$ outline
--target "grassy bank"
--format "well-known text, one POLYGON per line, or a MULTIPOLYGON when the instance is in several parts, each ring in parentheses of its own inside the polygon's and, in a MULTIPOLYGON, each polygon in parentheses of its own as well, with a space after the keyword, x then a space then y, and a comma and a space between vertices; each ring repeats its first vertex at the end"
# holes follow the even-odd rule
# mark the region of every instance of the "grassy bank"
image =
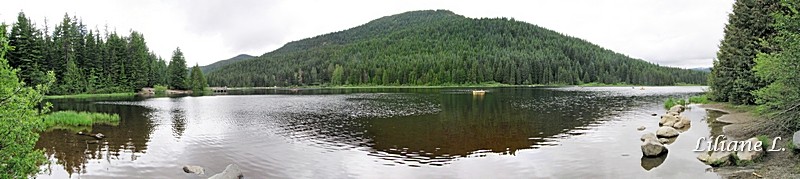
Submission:
POLYGON ((115 97, 130 97, 135 95, 135 93, 110 93, 106 94, 83 94, 63 95, 50 95, 43 97, 46 99, 81 99, 94 98, 115 97))
POLYGON ((89 112, 61 111, 59 111, 48 114, 44 116, 43 124, 45 129, 54 128, 54 127, 59 128, 87 127, 96 124, 101 124, 118 125, 120 118, 118 114, 112 114, 89 112))

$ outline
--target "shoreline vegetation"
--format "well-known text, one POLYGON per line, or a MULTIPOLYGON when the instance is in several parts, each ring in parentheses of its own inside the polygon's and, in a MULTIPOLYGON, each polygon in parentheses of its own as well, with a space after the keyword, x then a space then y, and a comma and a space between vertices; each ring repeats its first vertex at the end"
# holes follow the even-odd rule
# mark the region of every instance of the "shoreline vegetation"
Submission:
POLYGON ((96 124, 102 124, 115 126, 119 124, 120 118, 118 114, 113 114, 94 112, 87 112, 65 111, 58 111, 43 115, 43 130, 60 129, 65 129, 72 130, 76 132, 80 131, 85 130, 91 131, 91 127, 96 124))
MULTIPOLYGON (((541 84, 519 85, 514 85, 498 83, 485 83, 481 84, 468 84, 434 85, 340 85, 298 86, 276 87, 230 87, 226 89, 231 91, 242 90, 277 89, 360 89, 401 88, 487 88, 510 87, 652 87, 648 85, 639 85, 620 83, 616 84, 594 83, 589 83, 577 85, 553 84, 541 84)), ((48 95, 43 98, 46 99, 80 99, 124 97, 133 97, 137 95, 151 97, 166 97, 172 95, 182 95, 191 94, 190 90, 180 91, 182 90, 171 90, 166 88, 166 86, 156 85, 151 95, 140 91, 136 93, 110 93, 88 94, 54 95, 48 95)), ((677 84, 669 86, 704 86, 706 85, 694 84, 677 84)), ((206 88, 201 96, 215 94, 206 88)))

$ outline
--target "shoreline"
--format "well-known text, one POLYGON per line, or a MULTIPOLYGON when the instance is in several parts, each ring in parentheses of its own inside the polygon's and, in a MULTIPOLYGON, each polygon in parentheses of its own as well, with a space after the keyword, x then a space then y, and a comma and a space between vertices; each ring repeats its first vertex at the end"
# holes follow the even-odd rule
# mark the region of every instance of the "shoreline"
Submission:
MULTIPOLYGON (((507 84, 485 84, 463 85, 367 85, 361 86, 357 85, 351 86, 318 86, 274 87, 228 87, 227 90, 247 90, 270 89, 370 89, 393 88, 464 88, 490 88, 513 87, 633 87, 658 87, 658 85, 644 85, 622 84, 611 84, 589 83, 588 84, 574 85, 548 84, 513 85, 507 84)), ((692 84, 690 85, 684 84, 678 85, 662 85, 665 86, 707 86, 705 85, 698 85, 692 84)))
MULTIPOLYGON (((766 152, 766 155, 756 162, 745 166, 736 166, 714 167, 710 170, 725 178, 742 178, 747 179, 770 178, 800 178, 800 159, 794 155, 792 151, 787 150, 779 152, 766 152)), ((715 103, 711 104, 702 104, 700 107, 708 109, 721 111, 727 113, 717 118, 718 122, 725 123, 722 127, 722 134, 730 139, 737 140, 742 140, 761 135, 757 130, 758 124, 762 123, 765 119, 755 114, 752 107, 748 106, 735 106, 725 103, 715 103)), ((779 137, 783 138, 776 145, 780 147, 788 146, 786 145, 791 142, 791 134, 785 134, 778 136, 769 136, 770 138, 779 137)))
POLYGON ((102 93, 98 94, 80 94, 60 95, 47 95, 42 98, 44 99, 81 99, 92 98, 113 97, 132 97, 136 95, 136 93, 102 93))

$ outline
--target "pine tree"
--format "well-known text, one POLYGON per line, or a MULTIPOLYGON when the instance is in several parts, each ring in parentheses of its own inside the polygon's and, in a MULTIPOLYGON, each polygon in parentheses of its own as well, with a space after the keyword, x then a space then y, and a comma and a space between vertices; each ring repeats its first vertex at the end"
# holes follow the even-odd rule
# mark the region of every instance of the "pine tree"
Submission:
POLYGON ((192 93, 196 95, 201 95, 208 86, 207 82, 201 70, 200 71, 199 65, 196 64, 191 70, 191 74, 190 77, 192 93))
POLYGON ((187 83, 187 66, 183 54, 180 50, 180 48, 176 48, 170 61, 168 68, 168 74, 169 78, 168 80, 170 89, 178 89, 185 90, 190 88, 187 83))
POLYGON ((9 51, 7 55, 8 62, 11 67, 20 69, 19 75, 22 80, 28 84, 38 84, 43 83, 44 73, 41 69, 41 67, 44 62, 43 50, 44 51, 43 43, 44 39, 41 37, 41 33, 27 17, 21 11, 18 15, 17 22, 13 25, 9 39, 9 45, 15 47, 14 50, 9 51))
POLYGON ((755 97, 750 93, 761 88, 767 84, 753 73, 752 68, 755 64, 754 59, 758 53, 769 53, 769 49, 761 44, 761 40, 774 36, 776 31, 769 25, 775 22, 771 14, 778 10, 778 0, 765 0, 761 1, 745 0, 739 0, 734 3, 733 13, 729 15, 729 21, 725 29, 725 36, 721 43, 709 80, 711 90, 710 95, 712 99, 716 101, 731 102, 735 104, 751 104, 755 102, 755 97))

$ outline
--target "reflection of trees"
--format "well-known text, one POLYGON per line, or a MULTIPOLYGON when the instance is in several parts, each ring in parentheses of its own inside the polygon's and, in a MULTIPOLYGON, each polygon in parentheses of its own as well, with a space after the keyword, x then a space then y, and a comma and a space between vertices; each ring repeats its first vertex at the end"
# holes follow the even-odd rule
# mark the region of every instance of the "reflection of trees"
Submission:
POLYGON ((185 130, 186 122, 186 118, 185 113, 183 110, 179 109, 173 109, 171 113, 172 115, 172 124, 173 136, 177 138, 180 138, 183 134, 185 130))
POLYGON ((68 130, 53 130, 40 133, 40 139, 37 141, 36 148, 45 150, 45 154, 52 160, 57 160, 56 164, 61 165, 66 169, 69 174, 83 171, 88 160, 93 160, 104 159, 110 162, 114 160, 136 160, 137 153, 140 154, 147 149, 146 143, 150 138, 154 125, 146 115, 152 110, 140 106, 120 105, 110 105, 87 103, 71 103, 65 102, 55 103, 56 110, 65 110, 88 111, 111 113, 119 114, 121 119, 118 126, 96 125, 92 126, 92 133, 103 133, 107 137, 101 141, 87 136, 77 135, 68 130))
MULTIPOLYGON (((367 128, 366 137, 371 139, 371 147, 380 153, 394 155, 396 160, 418 159, 422 156, 432 159, 453 158, 459 156, 479 156, 483 153, 513 154, 520 149, 535 148, 554 138, 565 135, 578 135, 582 133, 572 131, 584 128, 604 117, 610 115, 612 111, 630 107, 635 98, 625 97, 594 97, 595 94, 584 92, 566 92, 543 90, 506 90, 497 92, 491 92, 480 98, 472 97, 467 94, 440 95, 442 112, 434 114, 365 120, 367 128)), ((387 160, 393 157, 382 157, 387 160)), ((424 160, 419 163, 430 162, 424 160)))

